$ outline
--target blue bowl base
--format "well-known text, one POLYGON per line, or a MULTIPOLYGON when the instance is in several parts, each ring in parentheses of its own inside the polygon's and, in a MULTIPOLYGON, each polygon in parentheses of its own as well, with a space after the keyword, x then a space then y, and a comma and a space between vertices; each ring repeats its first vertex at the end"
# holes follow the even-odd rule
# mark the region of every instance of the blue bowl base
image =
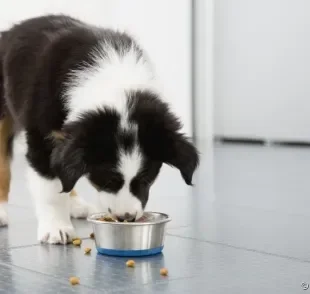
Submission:
POLYGON ((132 257, 147 256, 154 255, 158 254, 162 252, 164 246, 160 246, 162 247, 151 248, 153 249, 137 250, 119 250, 109 249, 97 248, 98 253, 104 255, 115 256, 128 257, 132 257))

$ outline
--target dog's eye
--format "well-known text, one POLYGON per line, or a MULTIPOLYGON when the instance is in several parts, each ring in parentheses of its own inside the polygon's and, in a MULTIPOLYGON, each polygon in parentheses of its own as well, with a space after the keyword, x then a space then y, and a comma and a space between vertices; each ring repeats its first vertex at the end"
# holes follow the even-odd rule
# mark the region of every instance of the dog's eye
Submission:
POLYGON ((148 190, 151 184, 151 183, 145 180, 140 179, 136 178, 132 180, 130 184, 130 190, 132 194, 137 195, 141 194, 141 192, 148 190))
POLYGON ((115 193, 117 192, 123 187, 124 183, 124 179, 122 178, 114 178, 110 180, 110 181, 103 185, 102 189, 109 192, 113 192, 115 193))

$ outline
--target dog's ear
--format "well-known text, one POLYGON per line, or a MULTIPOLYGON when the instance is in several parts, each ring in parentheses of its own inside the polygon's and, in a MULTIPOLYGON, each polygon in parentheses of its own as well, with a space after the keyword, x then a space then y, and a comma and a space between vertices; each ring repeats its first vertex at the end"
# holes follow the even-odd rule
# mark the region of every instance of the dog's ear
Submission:
POLYGON ((180 120, 169 110, 169 105, 158 97, 158 95, 151 92, 144 91, 140 92, 131 93, 131 101, 129 99, 130 119, 138 125, 138 137, 141 147, 147 156, 151 159, 165 163, 179 169, 184 180, 188 185, 192 185, 192 180, 193 174, 199 163, 199 157, 198 152, 194 146, 180 131, 182 127, 180 120))
POLYGON ((165 148, 168 148, 164 152, 165 155, 164 162, 165 163, 179 169, 180 173, 181 173, 182 177, 187 185, 192 185, 192 178, 195 171, 199 164, 199 157, 198 152, 194 145, 190 142, 188 138, 181 134, 176 134, 173 139, 169 141, 165 148))
POLYGON ((86 172, 86 165, 83 158, 84 156, 84 152, 82 148, 76 146, 73 140, 65 137, 66 138, 58 138, 61 140, 57 140, 52 153, 51 160, 51 165, 54 172, 56 176, 60 179, 62 186, 62 193, 69 193, 74 187, 76 183, 86 172))
POLYGON ((160 127, 152 127, 148 129, 142 126, 139 136, 140 143, 145 152, 151 159, 159 161, 176 168, 180 171, 182 177, 187 185, 192 185, 192 178, 195 171, 199 164, 199 154, 196 148, 186 136, 178 132, 178 128, 176 127, 165 126, 164 128, 160 127))

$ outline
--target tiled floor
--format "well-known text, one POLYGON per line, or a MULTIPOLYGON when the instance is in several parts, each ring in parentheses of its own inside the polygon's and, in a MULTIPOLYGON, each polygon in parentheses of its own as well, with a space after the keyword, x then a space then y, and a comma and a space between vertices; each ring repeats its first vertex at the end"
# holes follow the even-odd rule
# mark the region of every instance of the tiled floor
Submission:
MULTIPOLYGON (((85 256, 82 249, 70 246, 50 246, 37 244, 36 235, 36 224, 29 195, 25 187, 24 170, 24 160, 17 156, 14 162, 13 183, 9 207, 10 221, 9 228, 0 228, 0 293, 183 293, 290 293, 304 293, 301 283, 310 283, 310 237, 309 233, 310 215, 310 148, 298 148, 221 145, 217 144, 213 147, 200 145, 203 156, 202 164, 195 178, 195 185, 194 189, 184 186, 177 170, 165 168, 153 190, 148 209, 162 211, 170 214, 173 219, 169 226, 165 249, 162 255, 146 258, 136 259, 137 265, 134 269, 129 269, 124 266, 126 259, 101 256, 96 254, 93 240, 87 239, 92 228, 83 220, 74 220, 79 236, 85 238, 82 245, 94 248, 90 256, 85 256), (80 277, 81 284, 77 286, 70 286, 68 280, 71 275, 80 277), (161 277, 158 270, 166 266, 169 270, 169 277, 161 277)), ((78 187, 78 191, 91 201, 95 201, 95 193, 82 180, 78 187)))

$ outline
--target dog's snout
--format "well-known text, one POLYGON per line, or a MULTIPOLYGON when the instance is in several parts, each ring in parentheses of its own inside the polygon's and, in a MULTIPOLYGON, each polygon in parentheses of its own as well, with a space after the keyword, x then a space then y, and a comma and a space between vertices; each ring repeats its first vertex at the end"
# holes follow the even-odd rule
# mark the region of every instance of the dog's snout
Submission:
POLYGON ((123 215, 117 215, 116 217, 119 222, 124 222, 124 221, 128 222, 132 222, 135 221, 136 215, 134 214, 126 213, 123 215))

